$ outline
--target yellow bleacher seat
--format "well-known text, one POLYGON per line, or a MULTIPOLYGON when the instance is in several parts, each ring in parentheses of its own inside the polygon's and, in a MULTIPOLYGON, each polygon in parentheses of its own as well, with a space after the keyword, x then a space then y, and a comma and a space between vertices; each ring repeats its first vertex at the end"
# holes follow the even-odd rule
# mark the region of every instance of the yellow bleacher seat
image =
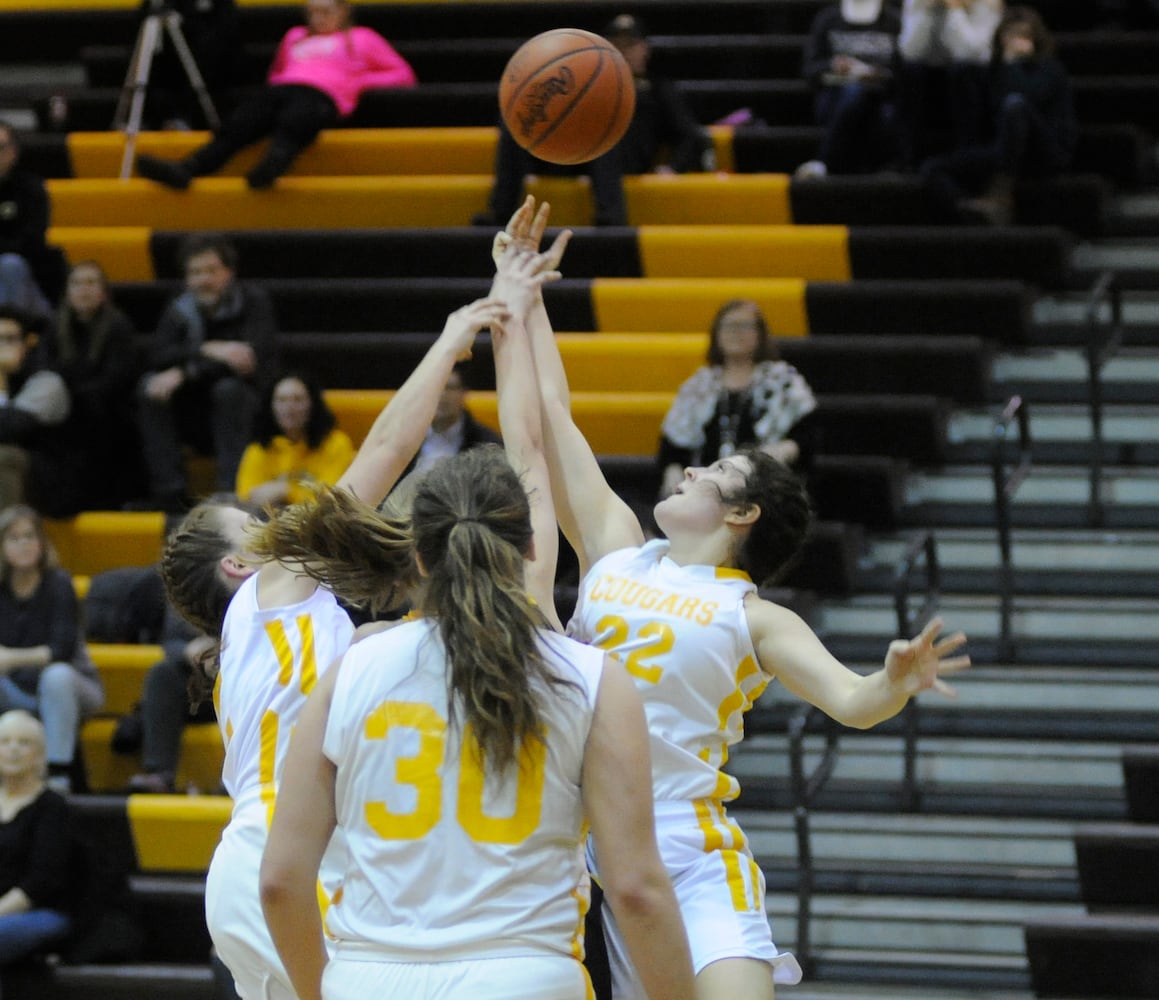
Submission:
POLYGON ((228 822, 232 803, 227 797, 215 795, 133 795, 128 798, 127 812, 140 870, 159 872, 206 872, 223 828, 228 822))
POLYGON ((638 237, 643 274, 649 278, 683 277, 764 278, 799 278, 822 281, 848 281, 851 275, 848 248, 848 231, 846 227, 833 225, 797 226, 715 226, 652 225, 640 227, 638 237))
POLYGON ((160 645, 145 644, 95 643, 89 642, 87 648, 101 675, 105 690, 105 700, 104 713, 115 715, 128 713, 141 698, 144 678, 149 668, 165 656, 160 645))
MULTIPOLYGON (((114 794, 125 790, 131 777, 142 769, 138 754, 116 754, 110 746, 117 719, 111 717, 98 717, 85 722, 81 728, 80 739, 88 783, 93 792, 114 794)), ((220 785, 224 754, 220 730, 216 724, 200 724, 186 725, 183 732, 176 787, 183 790, 191 784, 203 792, 214 792, 220 785)))
POLYGON ((165 526, 165 516, 158 512, 99 511, 82 513, 69 520, 46 521, 46 531, 56 550, 62 566, 75 575, 90 575, 109 569, 131 566, 145 566, 156 562, 160 556, 165 526))

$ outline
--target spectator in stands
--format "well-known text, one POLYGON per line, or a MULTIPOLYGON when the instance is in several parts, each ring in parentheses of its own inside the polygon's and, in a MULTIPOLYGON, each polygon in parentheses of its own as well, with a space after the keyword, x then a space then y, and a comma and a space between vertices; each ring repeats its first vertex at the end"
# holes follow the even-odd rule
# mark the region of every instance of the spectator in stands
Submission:
POLYGON ((240 498, 260 507, 298 502, 309 498, 311 483, 335 484, 354 456, 355 450, 350 437, 337 426, 336 417, 324 399, 321 387, 309 376, 299 371, 285 374, 273 381, 257 414, 253 439, 243 454, 237 476, 236 491, 240 498))
POLYGON ((816 409, 816 400, 807 382, 790 364, 778 359, 765 318, 755 302, 737 299, 725 303, 718 311, 712 325, 706 363, 684 382, 663 421, 658 461, 661 473, 661 497, 667 497, 684 478, 684 469, 689 466, 706 466, 754 444, 788 465, 804 465, 812 451, 810 414, 816 409))
POLYGON ((417 80, 411 67, 377 31, 350 25, 350 5, 344 0, 307 0, 306 9, 307 25, 294 27, 282 38, 264 87, 227 117, 210 142, 178 162, 142 155, 137 157, 138 173, 175 189, 187 189, 193 178, 218 171, 237 151, 270 135, 270 145, 261 159, 245 176, 252 189, 269 188, 323 129, 330 128, 353 112, 364 89, 412 86, 417 80))
POLYGON ((500 435, 474 418, 466 407, 467 390, 465 366, 457 364, 450 374, 439 398, 435 413, 418 453, 405 472, 426 470, 438 459, 488 443, 501 443, 500 435))
POLYGON ((39 345, 44 365, 63 377, 71 403, 68 432, 78 464, 68 482, 57 485, 45 512, 55 516, 68 516, 84 510, 118 507, 137 492, 142 476, 132 404, 133 386, 139 374, 135 331, 128 317, 111 302, 107 276, 99 262, 87 259, 70 268, 63 300, 39 345))
POLYGON ((814 19, 806 45, 803 62, 804 75, 816 90, 815 118, 825 131, 817 157, 798 166, 796 177, 813 178, 834 174, 859 174, 870 173, 900 163, 904 155, 903 132, 896 103, 895 83, 898 67, 897 41, 900 28, 899 14, 881 0, 841 0, 820 10, 814 19))
MULTIPOLYGON (((234 0, 143 0, 138 12, 141 19, 162 9, 172 10, 180 15, 181 30, 205 87, 219 114, 238 73, 241 51, 237 10, 234 0)), ((204 121, 199 101, 182 63, 167 33, 162 31, 158 48, 153 58, 146 96, 144 118, 149 127, 165 129, 187 130, 195 126, 208 127, 209 123, 204 121)))
POLYGON ((259 378, 277 367, 278 346, 274 312, 268 294, 258 286, 237 280, 237 249, 225 238, 212 234, 194 234, 183 246, 180 255, 187 289, 170 304, 162 316, 145 363, 146 373, 138 384, 138 422, 151 488, 151 507, 178 512, 187 504, 182 442, 215 456, 218 491, 233 492, 241 458, 252 437, 252 421, 260 400, 259 378))
POLYGON ((78 603, 69 573, 60 568, 40 515, 29 506, 17 504, 0 512, 0 711, 19 709, 38 714, 44 724, 49 786, 59 792, 71 791, 71 772, 80 722, 103 706, 104 694, 98 672, 87 652, 80 629, 78 603))
POLYGON ((501 123, 495 165, 495 180, 486 211, 473 217, 475 225, 502 226, 518 207, 526 177, 538 174, 565 175, 587 174, 591 180, 596 225, 627 225, 627 214, 623 191, 623 176, 648 173, 669 174, 710 169, 713 162, 711 140, 706 130, 697 122, 675 83, 649 69, 651 50, 642 22, 630 13, 614 18, 601 33, 619 49, 632 71, 636 88, 636 107, 626 134, 610 151, 588 163, 572 167, 556 165, 540 160, 520 147, 501 123))
POLYGON ((1015 180, 1020 178, 1052 176, 1069 166, 1078 135, 1069 76, 1054 54, 1054 40, 1038 13, 1030 7, 1018 6, 1007 10, 995 34, 990 69, 991 102, 996 111, 993 142, 964 147, 923 163, 922 174, 947 219, 967 221, 977 219, 996 224, 1008 224, 1013 218, 1015 180))
POLYGON ((0 304, 13 306, 38 319, 47 318, 52 312, 52 302, 59 293, 63 281, 64 259, 60 250, 48 244, 46 239, 50 218, 50 202, 43 180, 19 166, 19 142, 15 127, 0 119, 0 304))
POLYGON ((899 48, 902 59, 898 98, 905 125, 908 163, 914 166, 935 150, 941 136, 929 134, 948 125, 951 135, 951 145, 956 148, 980 143, 987 135, 990 115, 987 68, 991 57, 993 38, 1004 11, 1003 0, 905 0, 901 21, 899 48))
POLYGON ((150 668, 144 680, 141 702, 141 753, 142 771, 130 778, 129 791, 135 793, 171 793, 175 791, 175 782, 180 756, 182 735, 187 723, 207 723, 216 721, 212 700, 190 687, 201 680, 200 663, 214 651, 215 641, 186 622, 172 606, 167 605, 161 639, 164 657, 150 668))
POLYGON ((38 339, 31 318, 11 306, 0 306, 0 508, 30 500, 38 504, 50 497, 52 485, 66 475, 69 456, 66 422, 70 407, 69 393, 62 376, 44 368, 35 349, 38 339))
POLYGON ((43 948, 64 941, 73 926, 69 911, 78 889, 70 883, 72 849, 70 814, 67 802, 45 783, 46 737, 42 723, 25 710, 5 710, 0 717, 0 971, 43 948))

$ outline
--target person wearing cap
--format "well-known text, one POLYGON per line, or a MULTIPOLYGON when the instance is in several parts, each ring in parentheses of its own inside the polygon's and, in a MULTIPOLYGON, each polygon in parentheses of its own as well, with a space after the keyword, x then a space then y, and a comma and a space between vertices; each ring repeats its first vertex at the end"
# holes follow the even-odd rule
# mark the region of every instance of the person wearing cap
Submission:
POLYGON ((563 175, 588 174, 591 180, 595 225, 627 225, 627 214, 622 182, 624 174, 677 173, 713 169, 711 138, 693 115, 675 82, 650 69, 651 47, 641 20, 630 14, 620 14, 607 24, 601 34, 616 46, 632 70, 637 95, 633 117, 623 138, 611 151, 585 164, 571 167, 555 165, 539 159, 519 147, 501 122, 495 164, 495 179, 486 210, 472 218, 475 225, 503 225, 520 204, 525 177, 538 174, 563 175))
POLYGON ((815 113, 817 121, 825 130, 817 158, 798 167, 797 178, 821 177, 830 174, 867 174, 901 161, 905 153, 895 100, 894 83, 898 67, 899 13, 881 0, 841 0, 819 11, 813 22, 804 53, 803 73, 816 90, 815 113))

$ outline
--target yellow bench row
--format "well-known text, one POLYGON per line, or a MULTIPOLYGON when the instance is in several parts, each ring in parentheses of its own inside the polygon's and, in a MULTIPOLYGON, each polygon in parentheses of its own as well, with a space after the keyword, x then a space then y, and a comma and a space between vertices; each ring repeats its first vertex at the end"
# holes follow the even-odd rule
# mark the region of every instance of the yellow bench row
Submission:
MULTIPOLYGON (((241 178, 215 176, 197 179, 188 191, 175 191, 142 179, 55 179, 47 181, 56 225, 66 227, 139 226, 175 230, 308 228, 313 229, 462 226, 485 207, 492 182, 490 174, 471 175, 286 177, 268 191, 252 192, 241 178)), ((687 174, 676 176, 643 175, 624 178, 629 223, 636 225, 786 225, 792 222, 787 174, 687 174)), ((590 225, 592 208, 589 188, 585 178, 541 177, 530 186, 531 193, 552 203, 554 224, 571 226, 590 225)))
MULTIPOLYGON (((498 133, 495 127, 432 127, 335 129, 323 131, 291 168, 289 177, 430 174, 492 174, 498 133)), ((75 179, 119 178, 127 139, 121 131, 100 132, 72 132, 67 137, 69 157, 75 179)), ((140 132, 135 152, 173 159, 185 157, 210 137, 206 132, 140 132)), ((242 178, 257 162, 267 145, 263 142, 241 151, 217 175, 242 178)), ((733 169, 732 127, 710 126, 718 165, 723 172, 733 169)))

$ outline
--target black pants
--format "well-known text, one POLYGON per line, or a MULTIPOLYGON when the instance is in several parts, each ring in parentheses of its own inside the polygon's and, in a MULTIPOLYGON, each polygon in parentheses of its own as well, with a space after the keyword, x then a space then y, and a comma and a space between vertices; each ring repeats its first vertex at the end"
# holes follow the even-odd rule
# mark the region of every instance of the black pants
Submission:
POLYGON ((1038 111, 1022 95, 1008 95, 997 113, 994 142, 988 144, 966 147, 929 160, 922 166, 922 173, 932 194, 942 210, 953 214, 953 205, 962 198, 980 193, 999 173, 1014 178, 1050 176, 1064 170, 1069 163, 1071 152, 1038 111))
POLYGON ((210 142, 190 155, 184 162, 196 177, 218 171, 237 152, 267 136, 272 140, 262 162, 275 176, 283 173, 300 153, 314 141, 320 131, 337 123, 340 117, 337 107, 329 96, 314 87, 299 85, 280 85, 265 87, 241 104, 222 124, 210 142))
POLYGON ((201 453, 213 454, 216 464, 216 490, 233 493, 241 457, 251 438, 253 416, 259 404, 258 392, 249 382, 235 376, 226 376, 210 382, 187 383, 174 392, 167 402, 156 402, 146 397, 143 390, 147 374, 138 385, 138 428, 149 477, 151 494, 155 497, 172 497, 187 490, 182 444, 188 443, 201 453))
POLYGON ((191 669, 181 656, 160 660, 147 673, 143 686, 141 710, 142 722, 142 765, 145 772, 165 775, 172 778, 178 767, 182 735, 185 725, 190 722, 212 722, 216 718, 211 702, 203 702, 196 711, 190 709, 188 687, 191 669))
POLYGON ((522 197, 524 177, 529 174, 560 176, 573 176, 586 174, 591 178, 596 225, 626 225, 627 217, 623 188, 623 171, 620 154, 616 148, 590 162, 574 166, 557 165, 538 159, 518 145, 507 129, 501 123, 495 163, 495 179, 489 200, 489 210, 497 224, 504 225, 519 205, 522 197))
POLYGON ((823 88, 817 96, 815 104, 815 119, 826 128, 818 156, 832 174, 870 174, 902 158, 901 126, 897 110, 890 96, 879 86, 859 82, 823 88))

